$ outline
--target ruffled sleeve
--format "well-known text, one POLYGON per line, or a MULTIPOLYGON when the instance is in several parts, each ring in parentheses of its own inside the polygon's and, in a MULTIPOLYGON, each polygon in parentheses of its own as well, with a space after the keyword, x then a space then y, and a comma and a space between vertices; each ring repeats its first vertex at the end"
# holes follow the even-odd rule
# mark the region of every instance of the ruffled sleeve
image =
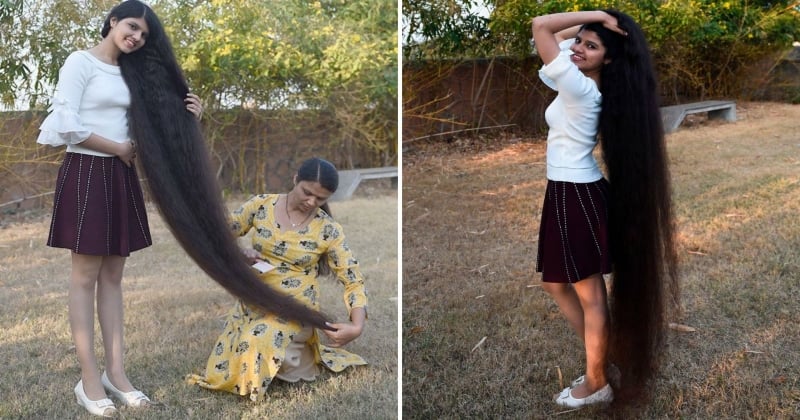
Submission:
POLYGON ((60 71, 55 93, 51 101, 50 112, 41 125, 37 143, 57 146, 80 143, 88 138, 92 132, 83 125, 79 113, 80 103, 91 73, 91 64, 86 57, 81 56, 82 52, 75 52, 68 57, 60 71))
POLYGON ((82 125, 78 114, 66 99, 55 96, 52 99, 52 105, 48 110, 50 113, 45 119, 41 125, 37 143, 55 146, 53 147, 79 143, 85 140, 91 135, 91 131, 82 125))

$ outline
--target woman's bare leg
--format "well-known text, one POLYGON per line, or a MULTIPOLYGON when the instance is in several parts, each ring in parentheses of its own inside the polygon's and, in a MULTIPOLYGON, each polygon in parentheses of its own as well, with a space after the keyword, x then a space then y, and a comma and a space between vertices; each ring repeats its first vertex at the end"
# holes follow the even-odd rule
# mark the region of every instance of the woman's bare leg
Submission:
POLYGON ((100 381, 94 349, 94 312, 95 290, 102 262, 102 257, 84 255, 72 253, 72 266, 70 278, 68 306, 68 315, 73 339, 81 371, 81 379, 86 396, 91 400, 98 400, 107 397, 100 381))
POLYGON ((563 283, 558 283, 542 282, 543 289, 551 295, 558 305, 561 312, 564 316, 581 341, 584 341, 584 312, 576 291, 571 284, 563 283))
POLYGON ((97 295, 98 315, 104 344, 106 365, 106 371, 110 381, 116 388, 123 392, 130 392, 134 389, 126 376, 124 369, 123 311, 122 288, 122 277, 126 258, 119 256, 106 256, 103 260, 98 281, 97 295))
POLYGON ((586 352, 586 380, 573 389, 572 394, 574 398, 583 398, 594 393, 608 383, 605 370, 607 359, 609 327, 609 313, 606 287, 602 275, 596 274, 574 284, 575 290, 584 314, 584 341, 586 352))

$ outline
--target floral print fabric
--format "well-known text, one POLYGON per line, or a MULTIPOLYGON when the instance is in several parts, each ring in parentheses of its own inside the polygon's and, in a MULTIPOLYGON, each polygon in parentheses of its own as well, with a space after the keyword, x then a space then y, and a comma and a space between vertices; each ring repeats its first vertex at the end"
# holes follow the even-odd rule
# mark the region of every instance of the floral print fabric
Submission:
MULTIPOLYGON (((252 230, 252 247, 261 253, 263 259, 277 268, 260 275, 264 282, 292 296, 309 306, 319 310, 319 285, 317 264, 322 256, 327 256, 327 262, 338 280, 344 287, 344 302, 348 310, 359 306, 366 309, 367 299, 363 279, 356 260, 347 244, 341 226, 320 208, 306 227, 296 231, 280 227, 274 218, 279 195, 257 195, 232 213, 231 227, 234 233, 242 237, 252 230)), ((205 376, 189 375, 188 382, 210 389, 223 390, 240 395, 249 395, 252 401, 264 397, 267 389, 278 373, 286 356, 286 349, 303 327, 299 322, 282 319, 270 313, 263 313, 238 301, 228 314, 222 332, 217 340, 207 363, 205 376)), ((316 329, 306 343, 311 348, 315 362, 335 372, 339 372, 350 366, 367 364, 362 358, 343 349, 331 348, 320 344, 318 334, 316 329)))

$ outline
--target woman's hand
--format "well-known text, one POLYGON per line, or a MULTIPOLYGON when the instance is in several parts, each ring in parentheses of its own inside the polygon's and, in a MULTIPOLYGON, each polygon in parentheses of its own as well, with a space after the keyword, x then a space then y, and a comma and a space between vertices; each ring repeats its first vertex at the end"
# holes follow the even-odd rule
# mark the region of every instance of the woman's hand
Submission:
POLYGON ((130 167, 136 157, 136 151, 133 142, 129 139, 122 142, 111 140, 94 133, 91 133, 87 139, 79 143, 83 147, 96 151, 118 157, 126 166, 130 167))
POLYGON ((336 348, 342 347, 355 339, 361 335, 363 328, 363 324, 361 327, 350 322, 345 323, 328 323, 327 325, 336 329, 336 331, 322 330, 329 339, 328 346, 336 348))
POLYGON ((129 140, 119 144, 118 148, 119 150, 116 154, 121 161, 127 166, 129 167, 133 164, 133 160, 135 159, 136 155, 135 144, 129 140))
POLYGON ((203 112, 203 107, 199 97, 192 93, 188 93, 186 98, 183 100, 186 104, 186 109, 194 115, 196 119, 200 120, 203 112))
POLYGON ((351 309, 351 322, 341 323, 327 323, 328 326, 336 329, 336 331, 322 330, 329 339, 328 346, 336 348, 342 347, 360 336, 363 331, 366 317, 366 312, 364 308, 359 307, 351 309))
POLYGON ((625 36, 627 32, 618 26, 618 19, 605 11, 581 11, 550 14, 535 17, 532 21, 532 33, 538 53, 544 63, 549 65, 560 53, 559 40, 567 39, 575 36, 576 30, 582 25, 597 22, 610 30, 625 36))
POLYGON ((250 248, 241 248, 242 252, 249 261, 252 265, 253 264, 261 260, 261 254, 257 250, 250 248))
POLYGON ((603 26, 608 29, 621 35, 627 36, 627 32, 622 28, 619 25, 618 19, 614 16, 603 11, 605 18, 602 22, 603 26))

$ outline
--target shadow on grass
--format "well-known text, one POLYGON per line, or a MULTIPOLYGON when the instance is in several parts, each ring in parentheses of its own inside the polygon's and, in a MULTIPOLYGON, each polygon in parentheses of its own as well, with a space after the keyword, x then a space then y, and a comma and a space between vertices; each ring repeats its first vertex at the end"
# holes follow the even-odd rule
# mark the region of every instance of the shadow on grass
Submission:
MULTIPOLYGON (((299 417, 329 418, 342 415, 355 418, 397 418, 397 295, 397 200, 393 197, 381 196, 333 204, 348 236, 348 241, 360 259, 370 293, 369 318, 364 335, 347 347, 364 357, 371 365, 337 374, 323 373, 315 383, 274 386, 267 400, 255 403, 232 394, 210 391, 186 384, 183 379, 188 373, 201 373, 222 326, 223 318, 235 300, 198 269, 177 245, 154 211, 149 212, 155 245, 135 254, 127 261, 124 282, 126 370, 132 382, 160 405, 150 410, 120 409, 123 418, 162 419, 189 418, 193 419, 299 417)), ((2 229, 12 233, 0 239, 0 303, 4 309, 0 313, 0 359, 7 365, 0 377, 0 418, 92 418, 76 402, 72 390, 80 375, 67 320, 68 251, 51 249, 44 246, 48 224, 37 220, 33 226, 25 221, 2 229)), ((340 285, 333 279, 323 280, 321 301, 324 309, 335 319, 346 318, 340 285)), ((95 347, 100 367, 105 362, 97 327, 95 347)))
MULTIPOLYGON (((653 381, 650 398, 635 406, 609 411, 593 408, 566 413, 552 403, 552 396, 583 370, 583 349, 550 298, 540 289, 535 271, 536 238, 545 179, 543 142, 524 142, 511 138, 472 138, 446 144, 421 144, 404 158, 403 235, 403 286, 404 418, 512 417, 535 418, 565 415, 570 418, 618 417, 625 418, 791 417, 800 414, 798 318, 800 225, 792 222, 800 210, 799 149, 789 130, 774 120, 752 122, 760 127, 747 132, 748 122, 677 133, 669 138, 678 224, 684 318, 671 320, 697 328, 696 333, 670 332, 661 374, 653 381), (771 130, 757 146, 765 152, 752 153, 752 133, 771 130)), ((789 109, 800 119, 800 108, 789 109)))

